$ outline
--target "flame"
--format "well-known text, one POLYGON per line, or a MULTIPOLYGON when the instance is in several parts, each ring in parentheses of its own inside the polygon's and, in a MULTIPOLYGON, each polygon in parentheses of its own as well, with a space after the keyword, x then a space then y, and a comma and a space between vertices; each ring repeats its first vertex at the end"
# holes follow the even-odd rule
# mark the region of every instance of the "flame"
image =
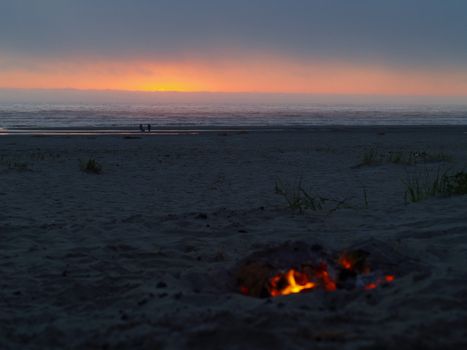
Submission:
POLYGON ((238 281, 244 280, 239 285, 239 292, 245 295, 261 297, 274 297, 309 292, 315 289, 319 289, 329 292, 333 292, 339 289, 357 289, 370 291, 381 286, 385 286, 395 281, 395 275, 391 274, 382 274, 379 270, 373 271, 368 263, 367 259, 368 253, 358 250, 344 253, 334 259, 322 259, 318 264, 306 262, 299 267, 282 270, 271 277, 270 272, 270 267, 260 265, 259 271, 257 266, 247 272, 251 270, 252 274, 248 274, 248 278, 243 278, 238 281), (260 277, 258 279, 254 278, 256 274, 260 277), (251 283, 246 282, 251 279, 251 283))
POLYGON ((307 273, 301 272, 294 269, 291 269, 284 273, 279 274, 272 277, 269 282, 269 287, 270 295, 274 297, 276 296, 294 294, 309 290, 321 285, 327 291, 334 291, 337 289, 336 282, 331 278, 326 265, 321 265, 319 269, 313 273, 312 277, 307 273))
MULTIPOLYGON (((281 296, 300 293, 305 291, 309 291, 320 286, 325 290, 329 292, 337 291, 337 286, 336 282, 331 276, 326 265, 323 264, 311 274, 309 273, 299 271, 293 268, 284 273, 280 273, 270 278, 268 288, 271 297, 281 296)), ((385 275, 384 277, 380 277, 373 281, 363 286, 363 290, 371 290, 375 289, 381 284, 394 282, 395 278, 395 275, 385 275)), ((352 269, 350 260, 340 259, 341 268, 346 269, 352 269)), ((241 287, 241 292, 244 294, 248 294, 248 289, 241 287)))
POLYGON ((270 279, 270 295, 274 297, 282 295, 288 295, 292 294, 301 293, 302 291, 312 289, 316 287, 316 283, 309 280, 307 274, 298 271, 294 269, 290 269, 287 273, 283 274, 279 274, 275 276, 270 279))

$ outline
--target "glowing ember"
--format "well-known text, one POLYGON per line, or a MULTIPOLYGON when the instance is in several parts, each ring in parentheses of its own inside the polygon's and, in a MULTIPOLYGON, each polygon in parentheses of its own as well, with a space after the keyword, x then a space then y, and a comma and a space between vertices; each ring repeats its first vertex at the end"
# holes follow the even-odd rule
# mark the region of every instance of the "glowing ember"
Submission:
POLYGON ((249 293, 249 289, 243 286, 240 287, 240 292, 245 295, 248 295, 249 293))
POLYGON ((345 256, 342 256, 339 260, 340 265, 345 269, 350 270, 352 269, 352 264, 350 260, 345 256))
POLYGON ((380 285, 384 283, 390 283, 394 281, 395 280, 395 276, 393 275, 387 275, 383 277, 385 278, 378 278, 374 281, 365 285, 364 288, 366 290, 371 290, 376 288, 380 285))
POLYGON ((323 270, 319 275, 323 283, 323 285, 326 291, 334 291, 337 289, 335 281, 330 277, 328 272, 327 270, 323 270))
POLYGON ((367 290, 371 290, 377 288, 378 285, 375 283, 371 283, 367 285, 364 288, 367 290))
POLYGON ((393 275, 389 275, 385 276, 385 281, 388 282, 393 282, 395 280, 395 276, 393 275))

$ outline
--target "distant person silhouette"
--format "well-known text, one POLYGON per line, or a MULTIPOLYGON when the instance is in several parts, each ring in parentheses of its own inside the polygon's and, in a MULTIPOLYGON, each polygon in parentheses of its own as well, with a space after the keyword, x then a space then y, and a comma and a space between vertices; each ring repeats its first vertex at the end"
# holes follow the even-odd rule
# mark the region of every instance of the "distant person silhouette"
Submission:
POLYGON ((148 132, 151 132, 151 124, 148 124, 147 126, 148 132))
POLYGON ((145 132, 145 130, 143 126, 143 123, 142 125, 141 123, 139 127, 141 132, 145 132))

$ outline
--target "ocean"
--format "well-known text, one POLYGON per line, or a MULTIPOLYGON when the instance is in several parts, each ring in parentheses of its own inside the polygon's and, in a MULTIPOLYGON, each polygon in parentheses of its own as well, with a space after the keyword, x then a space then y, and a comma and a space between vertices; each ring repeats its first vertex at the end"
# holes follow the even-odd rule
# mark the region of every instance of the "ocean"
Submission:
POLYGON ((316 104, 312 105, 257 105, 221 104, 203 105, 187 104, 132 105, 110 104, 102 105, 80 104, 71 105, 29 104, 0 104, 0 127, 3 131, 49 129, 96 129, 129 130, 138 129, 139 124, 151 124, 153 129, 166 128, 242 127, 246 128, 261 127, 343 126, 422 125, 467 125, 467 105, 439 106, 349 105, 316 104))

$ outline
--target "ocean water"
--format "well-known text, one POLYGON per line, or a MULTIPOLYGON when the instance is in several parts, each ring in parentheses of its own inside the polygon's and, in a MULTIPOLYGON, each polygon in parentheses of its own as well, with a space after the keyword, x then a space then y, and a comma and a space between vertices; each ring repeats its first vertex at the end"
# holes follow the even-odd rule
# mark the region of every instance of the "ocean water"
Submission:
POLYGON ((467 106, 442 106, 342 105, 321 104, 309 105, 241 105, 237 104, 211 105, 180 104, 150 105, 92 105, 86 104, 76 105, 24 104, 0 104, 0 128, 4 130, 39 129, 93 129, 98 128, 130 130, 137 129, 140 124, 152 124, 153 129, 162 128, 243 127, 278 127, 366 125, 467 125, 467 106))

